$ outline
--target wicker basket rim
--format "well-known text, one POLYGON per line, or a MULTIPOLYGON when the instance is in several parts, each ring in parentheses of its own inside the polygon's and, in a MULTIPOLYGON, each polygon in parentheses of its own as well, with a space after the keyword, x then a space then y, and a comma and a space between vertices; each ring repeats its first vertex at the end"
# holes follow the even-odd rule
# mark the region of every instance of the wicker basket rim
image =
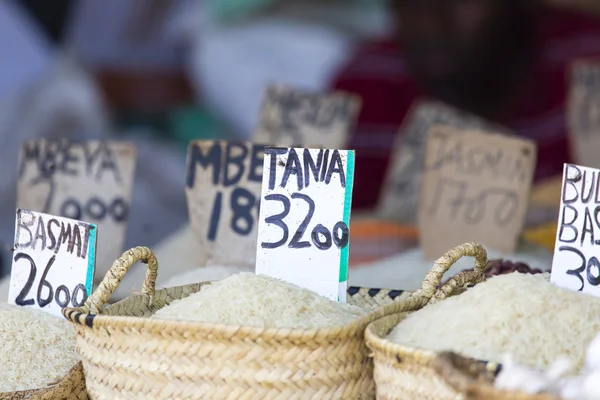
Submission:
POLYGON ((83 375, 83 371, 81 361, 78 361, 59 381, 52 383, 47 386, 34 389, 29 389, 10 392, 0 392, 0 400, 8 399, 15 400, 20 399, 37 398, 35 397, 51 393, 53 390, 58 389, 61 385, 65 385, 69 380, 77 379, 79 375, 83 375))
MULTIPOLYGON (((26 398, 29 396, 36 394, 42 394, 54 388, 60 384, 60 382, 56 382, 48 385, 49 386, 34 389, 30 389, 20 390, 12 392, 0 392, 0 400, 6 398, 26 398)), ((68 375, 68 374, 63 377, 64 380, 68 375)))
MULTIPOLYGON (((377 351, 386 356, 387 357, 394 358, 400 352, 404 352, 411 351, 415 348, 395 343, 385 338, 379 334, 377 329, 377 325, 386 321, 398 318, 402 315, 397 314, 395 315, 390 315, 376 320, 369 323, 365 331, 365 337, 367 346, 373 351, 377 351)), ((420 348, 417 350, 428 356, 435 357, 436 353, 435 351, 420 348)))
MULTIPOLYGON (((412 311, 421 308, 434 297, 442 299, 469 280, 484 277, 483 273, 487 264, 487 254, 484 248, 474 243, 467 243, 450 250, 435 262, 433 267, 425 278, 421 289, 400 301, 378 307, 343 326, 314 329, 288 328, 266 328, 207 323, 195 321, 187 321, 104 315, 93 310, 99 311, 114 291, 129 268, 139 260, 147 264, 147 272, 142 288, 142 293, 131 296, 124 300, 135 298, 144 299, 150 303, 155 294, 155 284, 158 267, 158 263, 152 251, 146 247, 139 247, 126 251, 113 265, 99 286, 82 307, 74 308, 63 308, 62 313, 65 318, 75 324, 90 328, 111 328, 155 331, 165 333, 168 327, 168 334, 184 335, 191 330, 198 332, 206 332, 213 336, 218 332, 220 337, 230 337, 238 333, 248 338, 264 340, 263 334, 275 340, 305 339, 327 341, 341 335, 349 336, 357 334, 362 336, 368 324, 388 315, 412 311), (453 278, 440 289, 438 289, 443 275, 462 256, 470 256, 476 259, 475 271, 462 273, 453 278)), ((183 286, 202 286, 206 282, 183 286)), ((160 289, 166 291, 174 288, 160 289)))
MULTIPOLYGON (((418 363, 428 367, 433 360, 440 352, 428 349, 417 347, 404 345, 392 342, 378 333, 378 325, 384 323, 389 320, 400 318, 396 326, 401 323, 401 314, 396 314, 383 317, 369 323, 365 331, 365 337, 366 343, 370 350, 378 352, 388 358, 394 358, 399 357, 398 354, 402 354, 413 353, 417 350, 421 357, 418 357, 418 363)), ((502 368, 502 364, 490 361, 473 359, 474 358, 468 357, 472 360, 483 363, 490 369, 496 371, 502 368)))
MULTIPOLYGON (((389 309, 389 305, 374 308, 361 317, 341 326, 309 329, 297 328, 264 328, 252 326, 235 325, 166 319, 153 319, 141 317, 125 316, 114 316, 99 314, 90 314, 81 308, 70 309, 64 313, 66 318, 71 321, 88 321, 88 317, 93 317, 93 323, 81 324, 93 328, 99 328, 118 325, 125 326, 129 329, 140 330, 144 329, 155 331, 168 328, 170 333, 177 335, 182 335, 192 330, 200 333, 204 331, 214 336, 216 332, 220 332, 219 336, 231 337, 241 333, 245 338, 256 339, 268 336, 274 340, 281 339, 306 339, 328 341, 342 334, 346 336, 355 334, 362 335, 368 324, 379 319, 386 314, 385 307, 389 309)), ((426 303, 429 299, 412 296, 412 295, 396 303, 399 307, 409 298, 416 298, 419 304, 426 303)), ((202 285, 210 282, 204 282, 184 286, 202 285)), ((141 296, 149 299, 149 295, 137 294, 133 296, 141 296)), ((168 290, 173 288, 160 289, 168 290)))

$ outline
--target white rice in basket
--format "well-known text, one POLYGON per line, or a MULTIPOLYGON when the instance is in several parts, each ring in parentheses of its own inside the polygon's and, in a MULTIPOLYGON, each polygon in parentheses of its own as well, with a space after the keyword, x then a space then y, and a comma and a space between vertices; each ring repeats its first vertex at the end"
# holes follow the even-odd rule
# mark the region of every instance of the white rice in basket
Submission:
POLYGON ((205 267, 197 267, 171 277, 164 282, 160 284, 160 288, 166 288, 191 284, 196 283, 222 280, 232 275, 244 271, 237 267, 213 266, 207 266, 205 267))
POLYGON ((268 328, 298 328, 307 329, 342 326, 364 315, 367 310, 348 304, 330 300, 313 292, 273 278, 249 273, 239 273, 221 281, 212 283, 204 287, 198 292, 180 300, 175 301, 155 313, 152 318, 182 320, 268 328))
POLYGON ((0 303, 0 393, 43 388, 62 379, 79 360, 76 350, 75 331, 66 320, 35 309, 0 303))
POLYGON ((549 282, 549 274, 535 275, 514 273, 494 277, 483 283, 479 284, 462 294, 428 306, 408 316, 391 333, 387 339, 399 344, 436 351, 451 351, 480 360, 502 362, 503 354, 510 353, 518 364, 545 370, 560 356, 566 356, 573 360, 577 369, 583 368, 587 346, 600 331, 600 298, 560 288, 549 282))

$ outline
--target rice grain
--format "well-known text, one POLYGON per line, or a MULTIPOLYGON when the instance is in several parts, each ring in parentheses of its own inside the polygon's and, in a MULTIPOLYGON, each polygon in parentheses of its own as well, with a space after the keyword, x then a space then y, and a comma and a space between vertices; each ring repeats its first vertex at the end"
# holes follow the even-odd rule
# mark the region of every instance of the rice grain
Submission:
POLYGON ((185 320, 209 323, 270 328, 293 328, 312 329, 342 326, 364 315, 368 310, 348 304, 330 300, 313 292, 283 281, 268 277, 245 272, 233 275, 221 281, 211 283, 189 297, 175 301, 155 313, 151 318, 185 320))
POLYGON ((42 311, 30 308, 0 303, 0 393, 44 388, 64 377, 79 360, 76 350, 75 331, 67 321, 42 311))
POLYGON ((491 278, 462 294, 428 306, 408 316, 389 334, 389 340, 403 345, 436 351, 453 351, 462 355, 485 361, 501 362, 504 354, 511 354, 517 363, 545 371, 558 357, 565 356, 574 361, 577 371, 583 367, 587 347, 600 330, 600 298, 557 287, 549 282, 549 274, 528 274, 512 273, 491 278))

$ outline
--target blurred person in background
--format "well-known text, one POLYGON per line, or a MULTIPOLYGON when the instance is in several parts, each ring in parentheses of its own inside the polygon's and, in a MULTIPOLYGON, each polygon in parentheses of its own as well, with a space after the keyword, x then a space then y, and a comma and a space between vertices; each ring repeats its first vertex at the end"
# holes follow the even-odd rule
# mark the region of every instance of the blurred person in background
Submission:
POLYGON ((546 0, 546 3, 553 6, 567 9, 576 10, 587 12, 600 16, 600 3, 596 0, 546 0))
MULTIPOLYGON (((333 74, 348 58, 355 43, 381 34, 388 26, 386 10, 380 4, 382 0, 102 0, 61 0, 55 3, 44 0, 8 0, 0 3, 0 8, 16 8, 31 21, 29 31, 36 31, 36 38, 52 57, 43 58, 44 68, 29 95, 21 93, 18 107, 10 112, 10 123, 3 124, 0 114, 0 140, 3 136, 12 140, 10 150, 4 158, 5 178, 1 184, 5 198, 0 199, 0 248, 9 249, 14 231, 14 194, 18 149, 22 139, 73 135, 79 138, 115 138, 135 141, 138 155, 131 216, 125 247, 142 244, 151 246, 187 221, 187 210, 184 192, 185 150, 190 139, 240 138, 250 139, 259 117, 260 104, 267 84, 280 83, 308 90, 326 90, 333 74), (33 103, 38 104, 43 115, 54 116, 57 108, 81 123, 70 125, 67 133, 63 123, 42 124, 33 103), (87 107, 88 113, 77 112, 82 85, 87 88, 86 94, 101 101, 107 115, 95 112, 97 107, 87 107), (108 124, 107 129, 100 132, 97 125, 89 123, 95 115, 108 124), (63 101, 49 101, 58 93, 63 101), (82 76, 76 83, 71 77, 82 76)), ((27 71, 21 66, 38 64, 17 59, 13 54, 27 46, 15 46, 15 36, 33 36, 16 31, 11 34, 0 35, 0 44, 6 44, 5 56, 17 73, 27 71)), ((9 26, 0 12, 0 33, 9 26)), ((0 67, 0 93, 4 75, 0 67)), ((10 255, 8 251, 5 266, 10 267, 10 255)))
MULTIPOLYGON (((0 0, 0 51, 4 57, 0 67, 0 160, 3 172, 0 176, 0 277, 10 272, 15 219, 18 155, 22 141, 46 138, 131 140, 136 144, 138 161, 131 205, 132 211, 128 226, 125 248, 141 244, 152 246, 187 221, 187 213, 184 190, 185 166, 185 149, 175 147, 172 140, 164 140, 149 129, 136 126, 123 126, 115 117, 123 112, 122 99, 114 97, 128 90, 121 80, 115 85, 106 85, 102 77, 103 68, 108 64, 118 70, 129 69, 142 76, 157 63, 151 64, 156 60, 171 65, 181 64, 174 49, 155 30, 140 39, 135 29, 126 30, 137 19, 144 19, 149 12, 141 1, 123 0, 98 2, 59 0, 50 2, 43 0, 0 0), (119 46, 101 46, 112 38, 119 46), (89 36, 85 28, 86 23, 93 30, 89 36)), ((171 111, 160 98, 162 88, 155 85, 146 85, 128 98, 139 94, 147 108, 165 113, 171 111)))
POLYGON ((102 129, 101 105, 93 84, 88 76, 78 68, 71 58, 62 54, 57 45, 61 42, 65 20, 68 15, 69 2, 61 0, 52 3, 36 0, 6 0, 0 2, 0 52, 3 58, 0 66, 0 160, 2 171, 0 178, 0 277, 9 272, 12 255, 9 250, 13 243, 15 221, 17 165, 20 146, 23 141, 58 135, 66 137, 82 131, 102 129))
POLYGON ((231 131, 236 138, 247 140, 251 139, 259 120, 260 109, 266 86, 275 83, 282 84, 309 91, 327 91, 331 79, 352 53, 355 45, 382 35, 390 29, 390 20, 383 0, 187 0, 187 4, 180 6, 179 17, 171 20, 169 24, 174 37, 179 35, 187 45, 186 67, 196 93, 231 131))
POLYGON ((510 128, 518 135, 536 141, 538 146, 538 163, 535 178, 539 180, 561 174, 564 163, 569 161, 565 107, 567 102, 569 82, 566 77, 570 63, 576 59, 600 56, 600 20, 591 16, 552 7, 535 0, 391 0, 391 8, 397 22, 396 32, 393 38, 370 43, 361 48, 339 72, 331 88, 354 92, 363 98, 363 108, 350 147, 356 150, 355 184, 353 206, 357 208, 371 208, 376 206, 392 153, 393 145, 405 117, 416 98, 434 98, 510 128))

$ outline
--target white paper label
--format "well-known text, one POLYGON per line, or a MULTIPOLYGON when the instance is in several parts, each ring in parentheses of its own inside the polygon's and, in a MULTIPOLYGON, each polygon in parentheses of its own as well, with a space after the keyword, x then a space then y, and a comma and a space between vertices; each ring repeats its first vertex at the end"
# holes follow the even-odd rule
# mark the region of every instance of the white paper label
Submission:
POLYGON ((40 309, 60 317, 62 307, 81 307, 91 293, 94 275, 97 229, 96 225, 57 216, 19 209, 16 216, 15 240, 8 303, 40 309))
POLYGON ((308 289, 334 300, 345 301, 348 271, 349 225, 354 171, 354 151, 314 149, 266 147, 265 152, 261 205, 258 234, 256 273, 278 278, 308 289))
POLYGON ((571 164, 565 164, 563 178, 563 184, 555 250, 552 265, 551 282, 561 287, 594 295, 600 297, 600 170, 571 164))

